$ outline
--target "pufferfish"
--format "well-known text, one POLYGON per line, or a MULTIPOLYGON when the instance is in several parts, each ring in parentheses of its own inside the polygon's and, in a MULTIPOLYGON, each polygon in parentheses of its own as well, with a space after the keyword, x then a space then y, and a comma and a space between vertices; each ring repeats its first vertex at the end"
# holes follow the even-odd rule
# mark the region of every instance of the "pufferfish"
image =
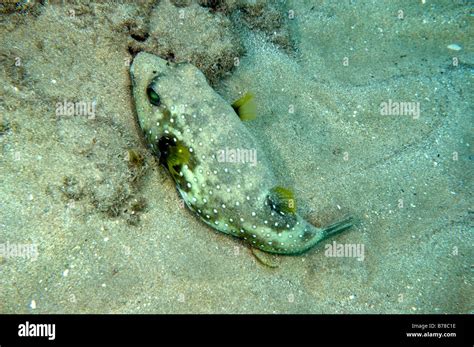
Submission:
POLYGON ((293 192, 279 185, 262 148, 243 123, 241 118, 252 118, 254 112, 252 95, 248 94, 231 105, 212 89, 201 71, 190 63, 172 63, 148 53, 140 52, 134 59, 130 69, 134 101, 139 125, 151 150, 168 170, 175 182, 178 191, 187 206, 203 222, 216 230, 242 239, 251 246, 269 253, 284 254, 299 254, 308 250, 321 241, 352 226, 350 218, 319 229, 306 221, 297 213, 293 192), (243 160, 236 156, 240 153, 253 153, 253 160, 243 160))

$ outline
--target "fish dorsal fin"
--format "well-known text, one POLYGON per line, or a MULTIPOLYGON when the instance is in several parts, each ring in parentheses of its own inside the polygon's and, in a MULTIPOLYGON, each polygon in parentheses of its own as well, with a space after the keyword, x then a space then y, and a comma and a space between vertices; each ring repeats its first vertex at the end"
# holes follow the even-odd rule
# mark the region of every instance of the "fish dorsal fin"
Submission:
POLYGON ((256 118, 256 105, 253 94, 247 91, 243 96, 236 100, 232 105, 233 108, 241 120, 244 121, 252 120, 256 118))
POLYGON ((286 188, 279 186, 274 186, 270 191, 268 195, 268 199, 270 204, 270 207, 281 214, 290 214, 294 215, 296 212, 296 202, 294 197, 294 193, 290 190, 286 188))

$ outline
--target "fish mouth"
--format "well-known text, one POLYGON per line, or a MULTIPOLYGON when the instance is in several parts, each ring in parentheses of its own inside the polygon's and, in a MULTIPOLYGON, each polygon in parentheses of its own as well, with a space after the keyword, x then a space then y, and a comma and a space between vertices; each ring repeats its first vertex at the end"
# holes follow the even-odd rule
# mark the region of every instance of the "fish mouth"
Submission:
POLYGON ((132 82, 133 87, 142 85, 143 84, 148 84, 154 79, 159 76, 162 76, 164 71, 168 68, 167 61, 155 55, 142 51, 137 54, 133 59, 129 71, 132 82))

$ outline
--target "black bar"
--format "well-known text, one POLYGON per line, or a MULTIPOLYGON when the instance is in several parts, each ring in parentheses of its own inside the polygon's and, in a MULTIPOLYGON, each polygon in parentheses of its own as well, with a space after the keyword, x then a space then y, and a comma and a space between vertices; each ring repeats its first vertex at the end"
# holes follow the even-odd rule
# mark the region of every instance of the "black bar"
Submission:
POLYGON ((472 346, 473 336, 471 332, 473 325, 472 315, 0 315, 0 347, 16 344, 90 344, 131 344, 135 345, 148 343, 159 344, 218 344, 223 345, 235 343, 246 344, 285 344, 289 345, 304 344, 342 344, 413 345, 472 346), (46 337, 19 337, 19 326, 27 322, 38 324, 55 324, 55 340, 50 340, 46 337), (408 337, 407 333, 431 334, 436 333, 455 333, 456 337, 435 337, 431 336, 417 337, 408 337))

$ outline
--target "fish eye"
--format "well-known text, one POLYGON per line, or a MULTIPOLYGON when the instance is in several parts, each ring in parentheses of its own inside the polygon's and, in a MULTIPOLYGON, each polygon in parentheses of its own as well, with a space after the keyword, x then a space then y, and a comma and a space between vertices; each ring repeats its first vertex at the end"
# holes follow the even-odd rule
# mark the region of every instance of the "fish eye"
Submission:
POLYGON ((150 103, 156 106, 160 106, 160 98, 153 88, 152 84, 150 84, 147 88, 146 93, 147 91, 148 100, 149 98, 150 103))

